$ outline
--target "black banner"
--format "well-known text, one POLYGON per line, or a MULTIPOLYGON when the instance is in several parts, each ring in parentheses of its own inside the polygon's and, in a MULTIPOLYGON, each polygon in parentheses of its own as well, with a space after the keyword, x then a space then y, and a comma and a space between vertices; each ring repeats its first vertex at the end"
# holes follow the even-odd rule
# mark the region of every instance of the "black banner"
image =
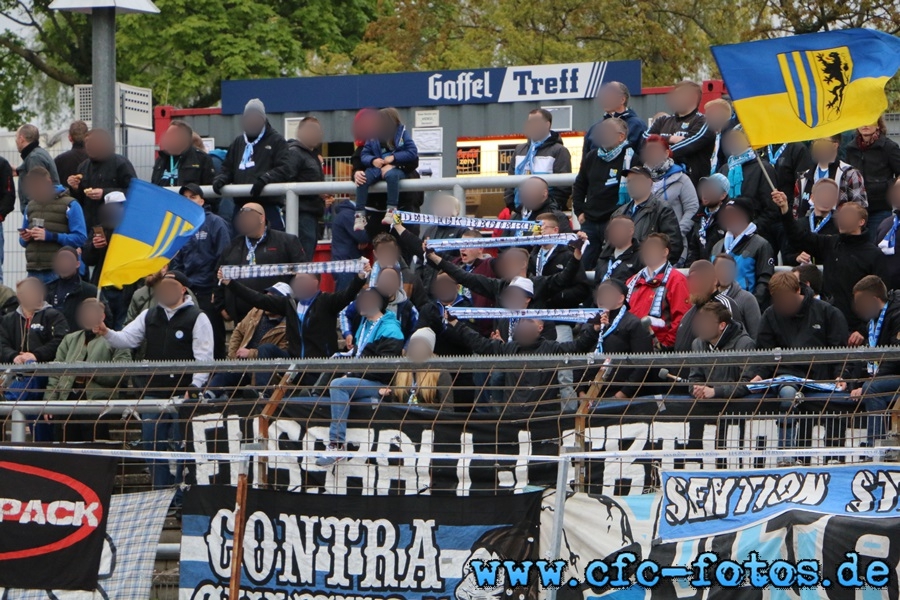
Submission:
MULTIPOLYGON (((296 494, 250 489, 247 496, 241 579, 242 598, 300 599, 333 598, 414 600, 478 597, 483 595, 468 567, 469 559, 532 560, 539 558, 540 492, 492 497, 462 498, 425 496, 371 497, 362 502, 358 497, 307 495, 300 503, 296 494)), ((185 495, 180 568, 180 598, 209 600, 227 597, 233 548, 235 488, 223 486, 195 486, 185 495)), ((535 581, 529 588, 508 588, 508 597, 535 599, 535 581)))
POLYGON ((117 461, 111 458, 19 451, 0 451, 0 587, 67 590, 92 590, 96 588, 117 461))
MULTIPOLYGON (((347 435, 348 448, 352 451, 395 453, 398 458, 351 458, 340 463, 338 468, 316 466, 314 459, 281 457, 268 460, 269 480, 279 488, 299 492, 376 495, 421 493, 468 495, 524 490, 528 485, 553 486, 556 482, 556 462, 540 462, 540 456, 557 457, 562 449, 575 447, 575 415, 536 415, 530 419, 501 419, 492 415, 439 412, 415 405, 352 405, 347 435), (436 453, 508 455, 511 460, 436 458, 436 453)), ((724 405, 672 399, 636 402, 629 406, 598 407, 585 421, 585 451, 607 451, 753 449, 777 447, 779 416, 760 414, 757 401, 724 405)), ((729 459, 616 460, 592 459, 586 463, 586 492, 620 496, 659 488, 659 469, 734 469, 774 466, 774 459, 767 465, 763 459, 739 456, 729 459)), ((242 442, 260 440, 258 415, 262 404, 227 406, 183 407, 182 418, 190 420, 187 427, 188 450, 199 453, 237 452, 242 442)), ((326 400, 319 404, 286 401, 269 425, 269 449, 313 452, 326 449, 330 416, 326 400)), ((823 440, 831 446, 845 446, 848 430, 866 425, 851 415, 839 414, 817 420, 807 419, 797 427, 800 439, 823 440)), ((237 484, 236 474, 228 461, 208 461, 199 456, 195 466, 195 481, 200 484, 237 484)), ((804 411, 821 412, 824 404, 810 399, 801 406, 804 411)), ((251 481, 257 474, 251 465, 251 481)))

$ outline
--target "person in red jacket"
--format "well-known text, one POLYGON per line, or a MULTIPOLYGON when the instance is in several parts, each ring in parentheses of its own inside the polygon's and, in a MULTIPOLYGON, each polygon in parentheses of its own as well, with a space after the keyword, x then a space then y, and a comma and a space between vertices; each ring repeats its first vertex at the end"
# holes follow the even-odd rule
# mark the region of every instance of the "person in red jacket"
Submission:
POLYGON ((627 281, 628 294, 627 299, 632 313, 641 318, 649 317, 650 326, 661 348, 667 350, 674 346, 677 329, 684 315, 690 307, 689 294, 686 277, 673 267, 669 261, 669 237, 661 233, 654 233, 649 235, 640 247, 641 261, 647 266, 627 281))

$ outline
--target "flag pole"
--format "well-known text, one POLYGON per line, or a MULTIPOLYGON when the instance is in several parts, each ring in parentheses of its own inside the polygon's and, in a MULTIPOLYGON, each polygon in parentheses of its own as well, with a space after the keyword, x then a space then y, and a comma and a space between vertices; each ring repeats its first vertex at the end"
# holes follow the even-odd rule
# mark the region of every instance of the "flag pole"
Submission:
POLYGON ((763 162, 758 152, 754 151, 754 154, 757 161, 758 162, 763 174, 771 189, 771 191, 778 191, 772 179, 767 171, 763 162))

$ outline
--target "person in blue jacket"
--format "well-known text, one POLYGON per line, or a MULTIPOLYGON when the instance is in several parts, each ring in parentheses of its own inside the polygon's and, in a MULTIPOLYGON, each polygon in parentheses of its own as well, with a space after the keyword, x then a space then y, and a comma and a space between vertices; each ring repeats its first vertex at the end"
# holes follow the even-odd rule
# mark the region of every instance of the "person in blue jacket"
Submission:
POLYGON ((418 164, 418 150, 410 132, 406 128, 401 121, 399 113, 395 108, 384 108, 379 111, 381 133, 377 139, 369 139, 361 151, 361 161, 365 171, 358 175, 356 181, 356 211, 354 225, 354 230, 363 230, 366 224, 365 213, 368 201, 369 187, 382 180, 387 183, 387 211, 382 223, 389 226, 393 221, 393 214, 399 204, 399 181, 407 177, 404 169, 415 168, 418 164))
POLYGON ((225 359, 225 323, 220 310, 213 305, 213 293, 218 285, 217 266, 220 257, 228 246, 231 239, 229 226, 223 218, 213 213, 206 204, 201 187, 195 183, 188 183, 180 188, 180 194, 205 209, 205 221, 172 260, 169 269, 181 272, 188 278, 190 290, 194 293, 199 307, 208 317, 212 325, 214 338, 214 355, 216 359, 225 359))
POLYGON ((600 149, 592 135, 594 128, 604 121, 610 118, 620 118, 627 126, 627 136, 628 146, 638 153, 643 143, 644 134, 647 130, 647 125, 628 104, 630 97, 630 91, 626 85, 617 81, 611 81, 602 85, 597 97, 599 105, 604 112, 602 118, 591 126, 585 136, 582 156, 586 156, 592 151, 600 149))
MULTIPOLYGON (((331 259, 335 261, 344 260, 359 260, 363 255, 360 247, 370 242, 367 232, 354 229, 355 205, 350 199, 337 199, 331 208, 333 215, 331 223, 331 259)), ((356 274, 352 273, 340 273, 332 275, 335 281, 335 290, 340 291, 347 288, 352 282, 356 274)))

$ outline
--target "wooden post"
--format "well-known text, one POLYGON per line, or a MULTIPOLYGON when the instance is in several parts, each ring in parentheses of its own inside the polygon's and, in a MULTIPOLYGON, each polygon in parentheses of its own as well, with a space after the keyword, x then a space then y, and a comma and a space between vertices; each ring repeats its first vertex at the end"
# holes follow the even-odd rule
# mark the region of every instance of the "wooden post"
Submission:
MULTIPOLYGON (((286 393, 287 390, 296 374, 296 366, 292 364, 282 377, 279 383, 264 407, 260 415, 259 428, 259 436, 264 449, 268 449, 269 426, 270 420, 275 414, 286 393)), ((269 487, 267 464, 269 459, 265 456, 258 456, 258 484, 263 487, 269 487)))
MULTIPOLYGON (((603 384, 603 366, 602 364, 596 376, 592 382, 584 397, 581 400, 575 416, 575 440, 576 452, 586 452, 585 441, 586 420, 590 412, 591 402, 599 398, 603 384)), ((580 457, 574 461, 575 469, 575 490, 578 492, 585 492, 586 464, 586 460, 582 457, 580 457)))
POLYGON ((229 600, 238 600, 240 593, 240 583, 243 559, 243 541, 246 518, 246 504, 248 481, 246 462, 242 458, 242 471, 239 475, 236 496, 234 515, 234 528, 229 591, 229 600))

